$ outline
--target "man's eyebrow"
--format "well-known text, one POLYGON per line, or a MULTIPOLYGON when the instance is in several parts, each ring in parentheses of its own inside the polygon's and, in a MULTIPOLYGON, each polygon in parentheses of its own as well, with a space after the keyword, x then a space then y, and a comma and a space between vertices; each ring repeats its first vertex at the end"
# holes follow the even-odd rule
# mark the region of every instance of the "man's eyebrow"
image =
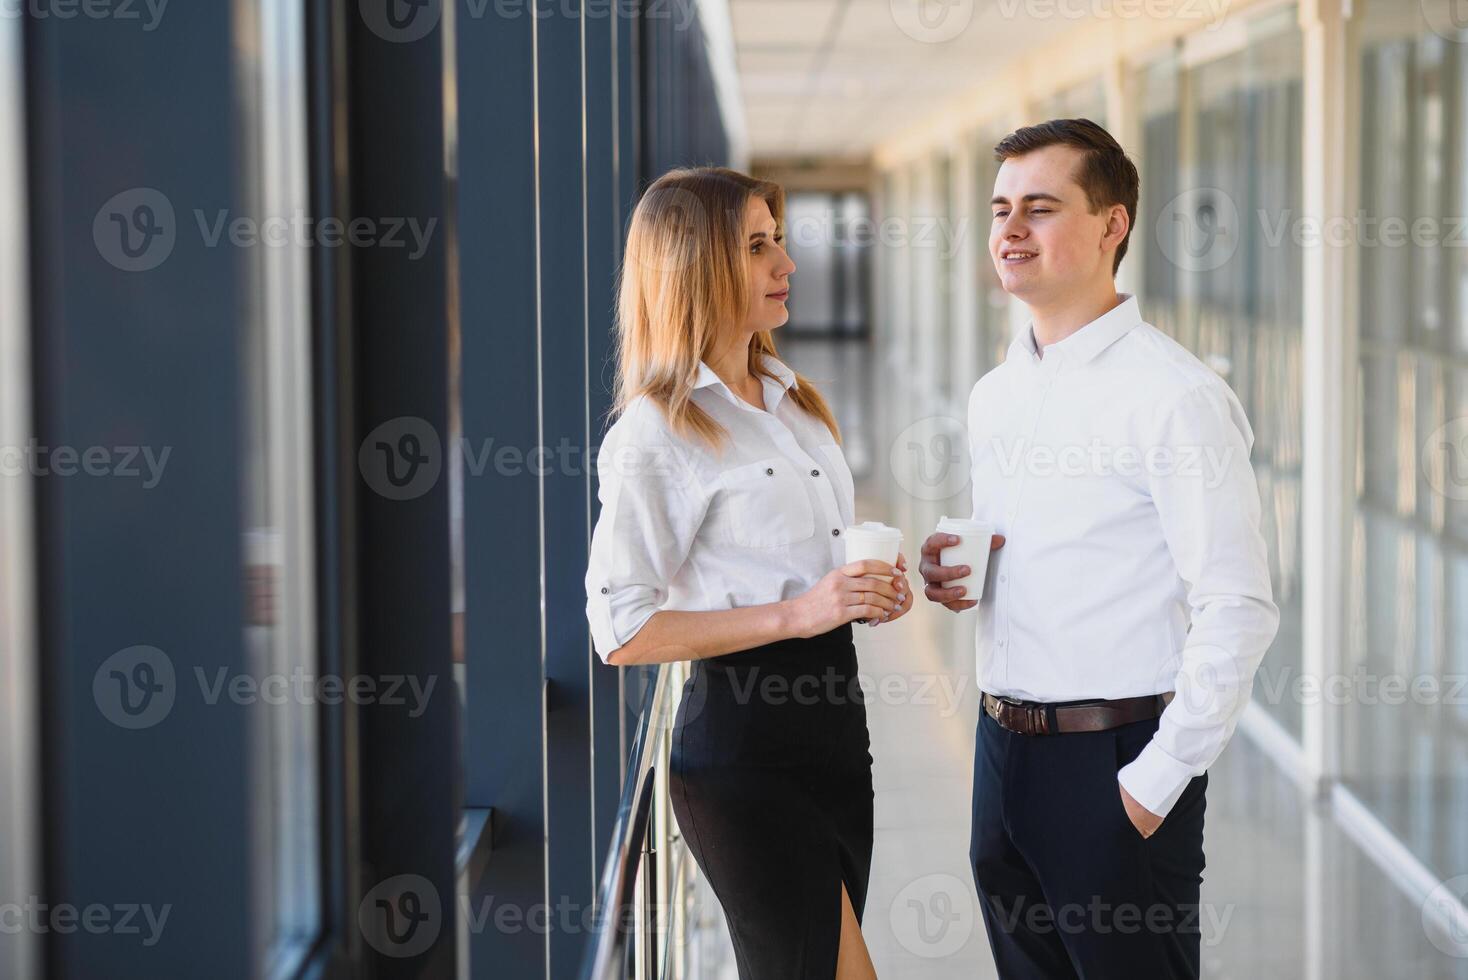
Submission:
MULTIPOLYGON (((1048 201, 1056 203, 1063 203, 1062 199, 1052 194, 1045 192, 1036 192, 1024 195, 1021 199, 1023 202, 1044 201, 1048 201)), ((996 196, 991 199, 991 205, 1006 204, 1010 203, 1007 197, 1000 196, 996 196)))

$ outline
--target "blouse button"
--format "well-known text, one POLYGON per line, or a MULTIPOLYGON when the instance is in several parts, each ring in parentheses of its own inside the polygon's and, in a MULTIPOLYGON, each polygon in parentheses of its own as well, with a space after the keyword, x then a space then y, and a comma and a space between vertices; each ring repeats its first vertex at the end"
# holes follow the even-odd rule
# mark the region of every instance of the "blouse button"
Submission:
POLYGON ((819 477, 820 473, 818 469, 812 469, 810 474, 814 477, 819 477))
POLYGON ((840 528, 833 528, 831 532, 833 536, 840 536, 840 528))
POLYGON ((609 588, 604 586, 600 590, 601 594, 605 595, 609 593, 609 588))
POLYGON ((766 470, 766 474, 772 476, 774 472, 773 468, 767 468, 766 470))

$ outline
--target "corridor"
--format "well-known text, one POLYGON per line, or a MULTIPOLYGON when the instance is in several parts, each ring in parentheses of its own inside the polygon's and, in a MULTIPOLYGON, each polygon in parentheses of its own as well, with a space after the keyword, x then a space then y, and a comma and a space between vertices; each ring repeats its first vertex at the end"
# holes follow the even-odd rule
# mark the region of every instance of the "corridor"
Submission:
MULTIPOLYGON (((597 465, 615 400, 623 271, 684 286, 685 262, 650 261, 628 232, 653 183, 673 169, 716 164, 776 184, 793 276, 775 338, 784 357, 830 396, 856 485, 856 518, 899 527, 915 586, 920 544, 941 518, 970 516, 967 397, 1026 324, 1025 292, 996 273, 988 242, 1012 197, 1045 204, 1055 193, 996 193, 1006 138, 1047 122, 1107 147, 1075 171, 1089 211, 1127 228, 1111 268, 1116 289, 1232 390, 1250 423, 1259 512, 1253 592, 1267 581, 1280 618, 1236 733, 1209 773, 1201 960, 1208 980, 1468 980, 1468 248, 1468 27, 1461 0, 249 0, 228 3, 20 1, 0 5, 0 655, 0 980, 736 980, 720 911, 673 816, 669 730, 689 660, 603 662, 591 624, 652 595, 666 608, 679 535, 654 522, 617 541, 626 555, 659 550, 670 567, 621 583, 587 584, 608 481, 597 465)), ((856 632, 875 758, 876 838, 863 930, 883 980, 995 977, 968 861, 976 689, 972 613, 954 615, 921 599, 902 622, 856 632)), ((805 486, 825 500, 832 539, 799 521, 784 546, 836 558, 835 474, 830 455, 805 486)), ((755 525, 777 511, 718 478, 703 516, 755 525)), ((1133 636, 1087 645, 1072 635, 1029 651, 1125 654, 1133 636)), ((764 605, 774 597, 710 590, 692 614, 764 605)), ((667 208, 667 253, 712 210, 667 208)), ((1076 566, 1054 585, 1085 601, 1092 566, 1076 566)), ((1108 518, 1057 541, 1068 557, 1108 518)), ((1054 485, 1049 529, 1077 484, 1054 485)), ((713 334, 667 332, 713 355, 713 334)), ((1004 268, 1050 270, 1041 250, 1004 268)))

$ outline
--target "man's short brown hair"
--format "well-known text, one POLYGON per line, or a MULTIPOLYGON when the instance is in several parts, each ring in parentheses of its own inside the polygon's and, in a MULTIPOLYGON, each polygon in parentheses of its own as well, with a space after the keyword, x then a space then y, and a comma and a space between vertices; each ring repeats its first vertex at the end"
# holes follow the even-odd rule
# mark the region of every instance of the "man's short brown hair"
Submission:
POLYGON ((1086 193, 1090 212, 1094 213, 1118 203, 1125 207, 1129 220, 1128 232, 1117 248, 1113 268, 1114 276, 1126 252, 1131 232, 1135 225, 1140 183, 1137 169, 1120 145, 1103 127, 1087 118, 1057 119, 1019 129, 1006 136, 994 147, 995 159, 1001 162, 1053 145, 1067 145, 1082 151, 1083 157, 1074 178, 1086 193))

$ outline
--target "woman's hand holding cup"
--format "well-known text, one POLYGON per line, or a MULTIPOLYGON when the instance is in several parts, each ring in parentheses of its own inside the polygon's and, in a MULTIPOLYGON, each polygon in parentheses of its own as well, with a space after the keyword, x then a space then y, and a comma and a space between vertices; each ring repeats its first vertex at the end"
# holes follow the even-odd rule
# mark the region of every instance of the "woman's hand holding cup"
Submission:
POLYGON ((907 565, 905 556, 899 553, 897 558, 896 569, 899 574, 892 579, 899 594, 899 603, 897 608, 890 614, 879 621, 869 621, 869 625, 876 626, 883 622, 892 622, 904 615, 912 608, 913 596, 906 580, 907 565))
POLYGON ((829 572, 808 591, 791 601, 795 630, 798 636, 809 637, 820 635, 855 620, 889 620, 904 613, 912 602, 903 572, 905 565, 900 555, 898 567, 876 559, 866 559, 849 563, 829 572))
POLYGON ((849 565, 869 558, 893 565, 899 574, 893 576, 891 580, 899 589, 904 601, 887 616, 860 620, 872 626, 897 619, 911 607, 911 596, 907 586, 905 575, 907 568, 904 556, 900 552, 902 534, 900 530, 875 521, 868 521, 845 528, 846 560, 849 565))

